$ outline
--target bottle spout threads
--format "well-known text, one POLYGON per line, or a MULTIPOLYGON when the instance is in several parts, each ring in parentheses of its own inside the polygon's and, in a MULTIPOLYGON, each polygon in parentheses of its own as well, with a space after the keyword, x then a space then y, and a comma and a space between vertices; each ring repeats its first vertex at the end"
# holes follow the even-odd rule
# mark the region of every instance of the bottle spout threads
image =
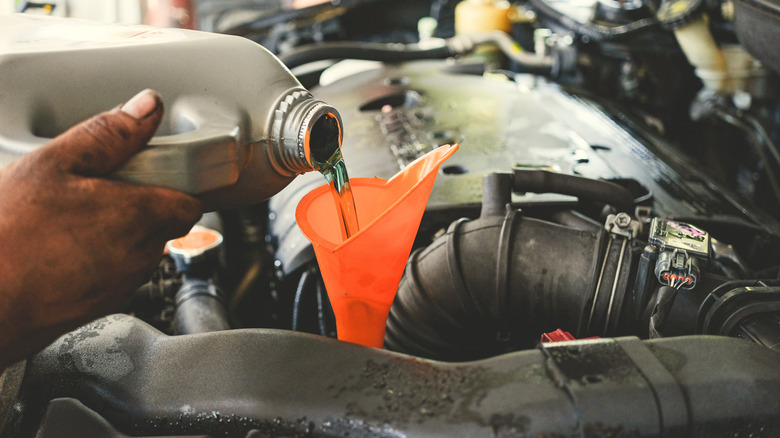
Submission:
POLYGON ((292 176, 314 170, 320 170, 341 146, 343 138, 343 125, 341 117, 335 108, 319 100, 315 99, 305 90, 296 90, 285 97, 279 104, 275 112, 272 130, 272 144, 269 155, 271 163, 277 172, 286 176, 292 176))

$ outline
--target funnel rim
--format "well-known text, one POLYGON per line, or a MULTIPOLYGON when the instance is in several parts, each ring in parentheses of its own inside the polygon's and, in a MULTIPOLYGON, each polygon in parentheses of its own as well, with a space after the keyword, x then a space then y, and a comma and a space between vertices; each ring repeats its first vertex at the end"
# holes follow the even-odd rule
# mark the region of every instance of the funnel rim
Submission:
MULTIPOLYGON (((386 212, 391 210, 411 195, 415 189, 431 176, 435 178, 441 165, 459 148, 458 144, 441 146, 414 161, 389 179, 374 177, 364 177, 350 178, 353 188, 357 185, 387 186, 402 174, 424 160, 428 154, 441 149, 447 148, 432 166, 437 170, 417 181, 400 197, 387 206, 386 212)), ((329 190, 329 185, 324 184, 312 190, 300 200, 296 209, 296 222, 303 233, 314 245, 314 240, 309 236, 316 236, 318 241, 317 245, 334 252, 348 244, 366 230, 372 227, 385 213, 377 216, 365 226, 361 226, 358 232, 340 243, 336 243, 324 238, 306 222, 301 220, 306 206, 310 204, 323 192, 329 190)))

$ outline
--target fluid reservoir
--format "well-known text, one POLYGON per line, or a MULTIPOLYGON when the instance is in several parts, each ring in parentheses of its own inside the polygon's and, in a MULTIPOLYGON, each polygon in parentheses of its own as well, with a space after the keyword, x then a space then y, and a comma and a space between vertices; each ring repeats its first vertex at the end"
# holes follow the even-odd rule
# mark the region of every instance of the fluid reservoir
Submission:
POLYGON ((456 33, 460 35, 499 30, 509 33, 512 27, 512 19, 516 14, 516 9, 510 5, 509 1, 498 0, 464 0, 457 4, 455 11, 455 25, 456 33))
POLYGON ((117 106, 145 88, 152 88, 160 93, 166 106, 166 114, 156 135, 145 149, 130 160, 112 176, 135 183, 171 187, 200 197, 208 210, 247 205, 267 198, 283 188, 294 176, 314 169, 327 160, 342 142, 342 120, 334 108, 314 98, 276 57, 259 45, 245 38, 186 30, 101 24, 50 17, 16 15, 0 17, 0 148, 0 166, 4 166, 88 117, 117 106))

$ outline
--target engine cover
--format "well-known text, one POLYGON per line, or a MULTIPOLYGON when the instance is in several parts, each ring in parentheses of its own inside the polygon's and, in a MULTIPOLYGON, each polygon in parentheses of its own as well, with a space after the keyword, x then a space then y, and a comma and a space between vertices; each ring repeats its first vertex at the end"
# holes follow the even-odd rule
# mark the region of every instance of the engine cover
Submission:
MULTIPOLYGON (((461 72, 475 69, 475 65, 459 65, 444 61, 419 61, 395 65, 355 63, 351 65, 363 71, 334 79, 328 71, 323 77, 332 82, 313 90, 314 94, 340 110, 345 126, 343 153, 350 176, 389 178, 416 158, 442 144, 459 143, 461 148, 443 167, 431 194, 427 211, 466 209, 481 203, 481 182, 484 175, 493 172, 510 171, 512 167, 540 167, 591 178, 636 180, 654 196, 655 214, 665 216, 686 216, 728 214, 747 217, 769 229, 780 230, 777 220, 759 213, 747 213, 727 191, 718 187, 670 147, 617 109, 588 97, 566 90, 539 77, 519 75, 514 81, 501 74, 465 74, 461 72)), ((276 249, 277 267, 287 275, 314 257, 310 246, 297 227, 294 216, 297 203, 305 193, 324 182, 320 175, 308 174, 298 178, 270 202, 270 233, 276 249)), ((513 202, 526 203, 571 201, 561 194, 514 194, 513 202)), ((344 64, 338 70, 348 69, 350 64, 344 64)))

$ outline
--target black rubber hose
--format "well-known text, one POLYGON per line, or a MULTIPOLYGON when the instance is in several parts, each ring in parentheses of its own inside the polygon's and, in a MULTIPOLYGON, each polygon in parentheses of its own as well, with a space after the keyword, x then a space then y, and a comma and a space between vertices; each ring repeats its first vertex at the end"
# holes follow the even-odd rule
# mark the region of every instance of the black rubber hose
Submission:
POLYGON ((777 437, 780 430, 780 355, 742 340, 712 336, 684 337, 644 342, 630 338, 597 340, 573 344, 543 344, 540 348, 474 363, 454 364, 429 361, 309 335, 281 330, 238 330, 199 336, 167 337, 140 321, 125 315, 111 315, 68 334, 28 360, 20 400, 15 402, 6 436, 47 438, 84 437, 168 436, 289 437, 293 436, 386 437, 473 437, 566 436, 707 437, 746 436, 777 437), (83 401, 89 422, 74 413, 53 418, 48 415, 57 403, 83 401), (123 433, 85 434, 85 429, 95 422, 103 428, 113 426, 123 433))
POLYGON ((506 33, 499 31, 455 37, 447 40, 440 46, 428 48, 413 44, 392 44, 357 42, 334 42, 315 44, 302 46, 286 54, 280 54, 279 59, 290 69, 316 61, 335 59, 354 59, 387 62, 392 63, 425 59, 442 59, 458 55, 469 53, 475 46, 489 44, 496 45, 508 58, 516 63, 521 72, 549 75, 556 71, 554 58, 550 56, 540 56, 520 50, 518 44, 506 33))
MULTIPOLYGON (((511 201, 511 192, 554 193, 575 196, 580 199, 609 204, 624 212, 632 213, 635 202, 632 193, 627 189, 615 183, 607 181, 581 177, 538 169, 516 168, 513 174, 496 172, 486 175, 482 182, 482 192, 483 196, 482 207, 480 216, 503 215, 505 210, 505 205, 511 201)), ((571 223, 562 223, 580 229, 595 231, 602 226, 583 217, 575 217, 573 213, 559 219, 569 219, 571 223)))
POLYGON ((544 333, 561 328, 579 337, 614 333, 619 322, 632 268, 632 253, 623 237, 617 238, 591 223, 579 223, 580 229, 524 217, 510 205, 512 191, 523 191, 561 193, 610 204, 628 210, 632 205, 632 196, 628 190, 614 183, 538 170, 517 170, 513 173, 492 173, 483 178, 483 202, 480 219, 472 221, 462 219, 452 224, 445 233, 424 250, 413 253, 408 262, 387 321, 385 345, 388 349, 440 360, 473 360, 531 346, 544 333))
POLYGON ((182 285, 175 298, 174 332, 179 335, 212 332, 230 329, 226 307, 218 288, 210 282, 199 279, 188 279, 182 285))
POLYGON ((509 173, 504 173, 494 172, 483 177, 482 182, 482 204, 480 217, 497 216, 503 216, 506 211, 506 205, 511 203, 511 198, 513 183, 513 176, 509 173))
POLYGON ((542 333, 561 328, 578 336, 591 308, 590 303, 599 271, 604 233, 582 231, 535 219, 522 217, 517 211, 509 211, 503 216, 484 217, 473 221, 463 220, 453 223, 445 234, 424 250, 413 253, 408 262, 387 321, 385 345, 388 349, 435 359, 460 361, 483 358, 532 345, 542 333))
POLYGON ((333 59, 355 59, 386 62, 390 63, 426 59, 439 59, 446 58, 456 55, 446 46, 423 49, 415 45, 356 42, 332 42, 303 46, 289 53, 280 55, 279 58, 289 69, 317 61, 333 59))
POLYGON ((535 169, 515 168, 513 177, 514 181, 513 191, 518 192, 547 193, 555 193, 575 196, 581 199, 599 202, 605 204, 609 204, 624 212, 633 213, 634 198, 630 191, 620 185, 607 181, 599 180, 543 170, 535 169))
POLYGON ((626 24, 617 26, 605 26, 592 23, 583 23, 559 11, 553 7, 545 0, 530 0, 530 4, 537 13, 548 17, 556 21, 566 28, 580 35, 585 36, 595 41, 602 41, 624 37, 645 29, 658 25, 658 20, 654 17, 646 18, 626 24))

